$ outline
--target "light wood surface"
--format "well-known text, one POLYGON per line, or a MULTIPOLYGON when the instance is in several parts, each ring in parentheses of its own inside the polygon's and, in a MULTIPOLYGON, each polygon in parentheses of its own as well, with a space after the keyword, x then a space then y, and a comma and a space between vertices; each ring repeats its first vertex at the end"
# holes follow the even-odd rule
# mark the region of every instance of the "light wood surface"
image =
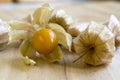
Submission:
MULTIPOLYGON (((84 64, 80 61, 76 63, 72 63, 73 60, 77 58, 76 55, 68 53, 67 51, 64 51, 64 57, 60 62, 56 63, 50 63, 46 62, 41 59, 33 57, 37 62, 37 65, 35 66, 28 66, 23 63, 22 58, 17 48, 13 47, 9 47, 0 52, 0 80, 120 80, 120 52, 119 48, 115 53, 115 56, 110 64, 106 65, 98 66, 94 67, 90 66, 84 64)), ((65 5, 57 7, 59 9, 63 9, 75 19, 82 22, 84 21, 88 21, 95 20, 100 22, 101 21, 103 22, 108 20, 110 15, 113 14, 117 16, 120 20, 120 3, 118 2, 89 2, 85 3, 81 3, 70 5, 65 5)), ((33 12, 34 8, 26 8, 22 7, 20 8, 2 9, 0 9, 0 18, 2 18, 4 20, 19 19, 23 17, 32 12, 33 12)))

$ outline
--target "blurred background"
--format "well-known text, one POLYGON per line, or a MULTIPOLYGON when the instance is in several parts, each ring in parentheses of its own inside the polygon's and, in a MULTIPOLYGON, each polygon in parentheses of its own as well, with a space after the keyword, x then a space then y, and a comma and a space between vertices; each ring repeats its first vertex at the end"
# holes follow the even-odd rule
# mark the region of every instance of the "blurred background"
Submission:
POLYGON ((0 3, 24 3, 37 2, 57 2, 66 1, 70 1, 74 2, 77 1, 75 2, 81 1, 79 2, 88 1, 120 1, 120 0, 0 0, 0 3))
POLYGON ((75 19, 79 19, 79 21, 88 21, 92 20, 99 21, 104 21, 108 20, 111 14, 113 14, 119 18, 120 18, 120 0, 0 0, 0 18, 4 20, 8 20, 8 21, 12 19, 19 19, 23 18, 32 13, 35 9, 39 7, 44 3, 49 3, 54 7, 58 9, 62 9, 64 10, 75 19))

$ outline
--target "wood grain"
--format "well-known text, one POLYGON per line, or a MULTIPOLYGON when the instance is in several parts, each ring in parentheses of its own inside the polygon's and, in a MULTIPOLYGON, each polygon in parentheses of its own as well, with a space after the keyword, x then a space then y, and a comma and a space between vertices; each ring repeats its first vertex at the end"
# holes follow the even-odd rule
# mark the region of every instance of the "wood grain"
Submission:
MULTIPOLYGON (((9 47, 1 51, 0 52, 0 80, 120 80, 120 52, 119 48, 115 53, 115 56, 110 64, 106 65, 98 66, 94 67, 87 65, 84 64, 80 61, 76 63, 72 63, 73 60, 77 58, 77 56, 64 50, 64 57, 60 62, 56 63, 50 63, 46 62, 43 60, 42 59, 33 57, 37 62, 37 65, 35 66, 28 66, 23 63, 22 58, 22 57, 18 51, 18 49, 12 46, 9 46, 9 47)), ((81 3, 70 5, 65 5, 57 7, 59 9, 63 9, 75 19, 76 19, 81 22, 95 20, 99 22, 103 22, 108 20, 110 15, 113 14, 117 16, 120 20, 120 3, 116 2, 91 2, 87 3, 81 3)), ((25 8, 21 7, 23 8, 2 9, 0 9, 0 17, 4 20, 18 19, 22 18, 32 12, 33 12, 34 9, 32 8, 25 8)))

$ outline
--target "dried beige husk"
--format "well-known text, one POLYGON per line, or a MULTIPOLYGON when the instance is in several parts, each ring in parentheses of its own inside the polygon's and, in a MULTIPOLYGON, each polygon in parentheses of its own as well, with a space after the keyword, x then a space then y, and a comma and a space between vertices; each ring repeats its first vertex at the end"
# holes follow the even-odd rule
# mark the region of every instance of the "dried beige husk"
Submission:
POLYGON ((28 22, 27 22, 20 20, 12 20, 8 22, 9 25, 11 29, 20 30, 30 30, 32 28, 33 29, 31 24, 28 22))
POLYGON ((10 25, 6 25, 8 24, 0 19, 0 50, 4 49, 5 48, 7 44, 9 39, 8 38, 8 26, 10 25))
POLYGON ((82 32, 83 31, 88 27, 89 23, 85 22, 81 23, 76 23, 70 26, 67 30, 68 33, 71 34, 72 37, 75 37, 79 35, 81 31, 82 32))
POLYGON ((58 11, 54 11, 51 17, 49 22, 52 23, 56 23, 60 25, 66 30, 67 30, 69 26, 73 24, 73 20, 71 16, 67 15, 64 10, 56 10, 58 11))
POLYGON ((112 31, 115 37, 115 46, 118 47, 120 46, 120 23, 118 19, 117 19, 113 14, 110 18, 109 22, 106 23, 107 27, 112 31))
POLYGON ((71 51, 72 40, 72 36, 65 31, 64 28, 59 25, 54 23, 50 23, 48 26, 48 28, 49 28, 55 32, 58 38, 58 43, 60 44, 70 51, 71 51))
POLYGON ((99 24, 95 22, 91 22, 87 28, 82 32, 73 40, 73 44, 75 51, 80 57, 76 60, 74 61, 76 61, 81 58, 81 60, 85 63, 89 64, 94 65, 94 66, 103 64, 111 62, 113 55, 114 49, 115 51, 114 40, 114 36, 113 34, 108 28, 101 24, 99 24))
POLYGON ((26 39, 29 35, 30 37, 30 33, 34 33, 35 31, 34 26, 31 24, 27 22, 19 20, 12 20, 8 22, 9 28, 9 33, 8 31, 9 39, 9 44, 22 40, 26 39))
POLYGON ((63 57, 63 53, 61 48, 59 47, 61 46, 57 46, 56 48, 51 54, 47 55, 41 55, 43 59, 45 59, 47 61, 51 62, 55 62, 61 60, 63 57))
POLYGON ((48 23, 50 18, 53 11, 53 9, 49 4, 45 4, 43 5, 42 6, 42 7, 36 9, 33 14, 32 16, 33 20, 32 23, 34 24, 38 24, 42 27, 46 27, 48 23))

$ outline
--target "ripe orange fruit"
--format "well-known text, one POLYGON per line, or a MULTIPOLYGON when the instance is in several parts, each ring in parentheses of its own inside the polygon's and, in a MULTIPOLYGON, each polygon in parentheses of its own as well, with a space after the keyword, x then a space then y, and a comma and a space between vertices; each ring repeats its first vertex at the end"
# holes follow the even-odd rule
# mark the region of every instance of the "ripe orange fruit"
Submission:
POLYGON ((32 45, 35 50, 42 54, 48 54, 52 52, 57 46, 58 44, 58 40, 56 35, 52 30, 48 29, 42 29, 38 31, 37 31, 32 38, 32 45))

